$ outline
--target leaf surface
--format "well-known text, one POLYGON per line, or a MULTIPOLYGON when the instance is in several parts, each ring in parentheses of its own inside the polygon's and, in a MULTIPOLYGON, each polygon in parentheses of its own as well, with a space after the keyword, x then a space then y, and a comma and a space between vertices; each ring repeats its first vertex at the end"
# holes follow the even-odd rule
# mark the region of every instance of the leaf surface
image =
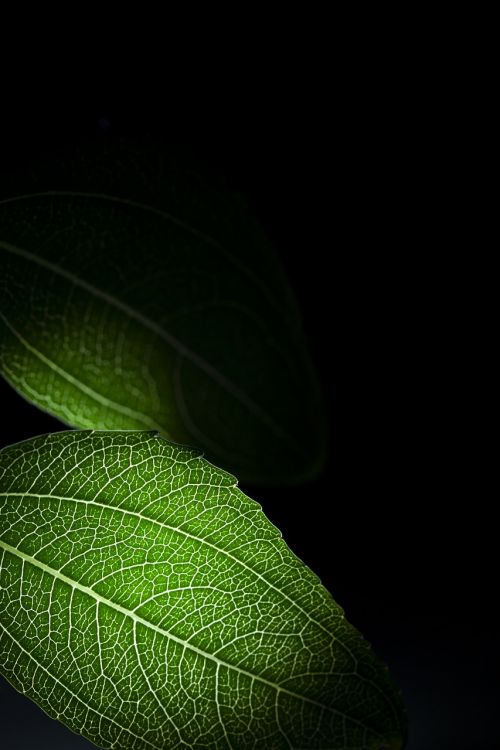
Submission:
POLYGON ((0 669, 7 679, 54 717, 103 748, 158 750, 185 748, 223 750, 347 750, 401 748, 404 723, 401 700, 386 671, 316 577, 287 547, 276 528, 266 519, 259 505, 239 491, 232 476, 218 469, 190 449, 171 444, 155 434, 140 432, 82 432, 60 432, 5 448, 0 453, 0 669))
POLYGON ((290 482, 314 475, 322 462, 326 446, 321 395, 305 344, 297 308, 275 253, 260 227, 236 194, 203 178, 156 147, 123 143, 101 149, 93 147, 35 168, 33 176, 7 178, 0 190, 0 372, 19 392, 72 427, 103 429, 156 429, 172 440, 201 447, 208 457, 243 478, 258 482, 290 482))

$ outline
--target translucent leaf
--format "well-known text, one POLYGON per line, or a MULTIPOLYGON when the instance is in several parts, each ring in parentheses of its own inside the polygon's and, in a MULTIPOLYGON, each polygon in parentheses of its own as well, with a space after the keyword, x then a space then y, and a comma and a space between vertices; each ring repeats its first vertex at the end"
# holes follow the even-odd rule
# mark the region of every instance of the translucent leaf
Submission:
POLYGON ((86 150, 35 168, 32 175, 4 179, 0 192, 0 373, 28 399, 73 427, 101 429, 154 429, 173 440, 201 447, 209 458, 247 480, 267 483, 296 481, 316 474, 325 454, 325 434, 321 396, 305 343, 296 305, 272 247, 240 198, 224 186, 215 186, 153 146, 117 144, 110 148, 86 150))
POLYGON ((0 669, 7 679, 54 717, 103 748, 137 749, 302 750, 402 748, 405 730, 401 699, 384 668, 317 578, 290 550, 256 503, 237 489, 234 478, 191 451, 148 432, 59 432, 12 446, 0 451, 0 669))

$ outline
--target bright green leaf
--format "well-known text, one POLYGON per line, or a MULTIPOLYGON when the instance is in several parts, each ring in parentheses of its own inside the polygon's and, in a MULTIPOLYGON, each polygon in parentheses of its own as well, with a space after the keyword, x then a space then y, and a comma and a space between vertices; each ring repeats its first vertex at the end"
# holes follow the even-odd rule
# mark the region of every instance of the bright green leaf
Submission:
POLYGON ((190 449, 170 444, 156 434, 140 432, 62 432, 11 446, 0 451, 0 545, 1 577, 0 622, 0 669, 10 682, 51 715, 104 748, 155 750, 188 748, 211 750, 401 749, 405 730, 401 700, 386 671, 316 577, 287 547, 276 528, 266 519, 259 505, 238 490, 233 477, 213 466, 190 449))
POLYGON ((71 426, 100 429, 153 429, 178 442, 200 446, 209 458, 245 479, 257 482, 292 482, 316 474, 326 452, 321 396, 306 348, 296 306, 272 247, 239 197, 224 187, 214 187, 152 146, 115 145, 112 149, 83 151, 80 157, 36 168, 32 176, 7 179, 0 189, 0 372, 25 397, 71 426))

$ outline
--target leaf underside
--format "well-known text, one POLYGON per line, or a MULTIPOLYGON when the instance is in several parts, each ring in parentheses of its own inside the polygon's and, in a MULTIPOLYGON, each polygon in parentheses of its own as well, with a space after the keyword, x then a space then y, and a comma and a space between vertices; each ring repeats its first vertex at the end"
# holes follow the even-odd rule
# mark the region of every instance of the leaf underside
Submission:
POLYGON ((0 190, 0 372, 22 395, 73 427, 103 429, 155 429, 174 441, 200 446, 211 459, 245 479, 257 482, 292 482, 315 474, 323 461, 325 436, 320 392, 306 348, 295 303, 273 248, 240 199, 229 190, 214 187, 157 149, 115 143, 115 149, 93 150, 34 169, 34 177, 5 180, 0 190))
POLYGON ((61 432, 17 444, 0 451, 0 669, 6 678, 53 716, 100 747, 140 750, 192 749, 199 750, 304 750, 401 748, 404 722, 401 700, 386 671, 313 573, 290 551, 260 508, 237 488, 234 479, 193 452, 148 432, 83 432, 61 432))

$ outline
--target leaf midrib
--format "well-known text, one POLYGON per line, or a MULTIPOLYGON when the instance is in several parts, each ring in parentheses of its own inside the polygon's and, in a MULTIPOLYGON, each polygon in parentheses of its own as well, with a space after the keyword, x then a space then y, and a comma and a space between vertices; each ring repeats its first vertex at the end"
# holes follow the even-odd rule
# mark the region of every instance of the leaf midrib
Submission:
MULTIPOLYGON (((336 642, 353 660, 356 666, 358 661, 347 645, 333 636, 332 632, 305 610, 284 591, 276 586, 263 575, 227 550, 220 547, 177 526, 172 526, 164 522, 142 513, 118 506, 110 505, 104 502, 82 498, 51 494, 36 493, 27 491, 19 492, 0 492, 0 497, 19 496, 41 499, 54 499, 59 501, 80 503, 94 506, 98 508, 121 513, 155 525, 181 535, 196 542, 207 546, 216 552, 225 556, 259 579, 296 609, 308 620, 336 642)), ((358 675, 360 680, 368 682, 389 704, 392 710, 396 715, 396 710, 392 700, 388 700, 387 696, 373 680, 358 675)), ((301 700, 310 700, 276 685, 275 687, 301 700)), ((365 727, 363 723, 351 717, 345 715, 348 720, 365 727)), ((169 494, 157 497, 157 502, 166 498, 169 494)), ((252 677, 259 680, 260 676, 248 674, 252 677)), ((309 701, 316 705, 323 705, 313 701, 309 701)), ((331 709, 335 713, 344 714, 331 709)))
MULTIPOLYGON (((112 512, 118 512, 158 526, 163 529, 177 533, 197 543, 207 546, 216 552, 227 557, 250 573, 272 589, 296 609, 308 620, 333 639, 332 632, 314 618, 296 602, 259 572, 227 550, 216 545, 203 538, 190 533, 179 527, 170 525, 152 517, 130 509, 82 498, 58 495, 20 491, 21 492, 0 492, 0 497, 31 497, 43 500, 53 500, 78 503, 89 505, 112 512)), ((338 641, 352 659, 356 663, 355 657, 345 645, 338 641)), ((164 500, 164 496, 159 496, 156 501, 164 500)))
POLYGON ((12 254, 17 255, 63 278, 84 290, 89 294, 102 300, 150 330, 177 352, 178 356, 189 360, 205 374, 247 408, 249 412, 262 422, 278 437, 286 442, 297 452, 301 452, 299 447, 295 440, 284 430, 275 421, 266 411, 243 391, 235 383, 220 372, 203 357, 195 352, 162 327, 140 312, 118 298, 93 285, 60 266, 25 249, 0 240, 0 247, 12 254))
MULTIPOLYGON (((135 517, 139 520, 154 524, 211 548, 218 553, 224 555, 258 578, 267 586, 271 588, 301 613, 304 617, 333 639, 332 633, 291 598, 282 590, 278 588, 264 576, 228 551, 213 544, 207 540, 196 536, 178 527, 170 525, 136 511, 80 498, 29 492, 0 492, 0 497, 20 496, 41 499, 53 499, 61 501, 80 503, 111 511, 118 511, 125 515, 135 517)), ((343 716, 354 723, 364 727, 363 723, 337 710, 297 694, 261 677, 218 659, 214 655, 207 654, 207 658, 211 658, 222 666, 235 669, 276 689, 300 700, 306 701, 321 707, 325 707, 333 713, 343 716)), ((353 660, 356 665, 358 661, 346 644, 335 638, 338 643, 353 660)), ((387 699, 387 697, 373 681, 368 679, 370 684, 387 699)), ((394 711, 394 706, 390 700, 391 707, 394 711)), ((359 674, 359 679, 366 680, 359 674)), ((157 500, 164 499, 160 496, 157 500)), ((201 649, 201 653, 206 654, 201 649)))
POLYGON ((0 539, 0 547, 6 552, 18 557, 25 562, 35 567, 95 600, 95 601, 116 611, 135 622, 140 624, 149 629, 202 657, 217 664, 219 667, 223 667, 262 683, 275 690, 298 700, 309 703, 365 727, 363 723, 330 706, 321 703, 312 699, 289 690, 265 678, 223 660, 176 636, 124 607, 104 597, 88 587, 72 579, 35 558, 12 546, 0 539))

